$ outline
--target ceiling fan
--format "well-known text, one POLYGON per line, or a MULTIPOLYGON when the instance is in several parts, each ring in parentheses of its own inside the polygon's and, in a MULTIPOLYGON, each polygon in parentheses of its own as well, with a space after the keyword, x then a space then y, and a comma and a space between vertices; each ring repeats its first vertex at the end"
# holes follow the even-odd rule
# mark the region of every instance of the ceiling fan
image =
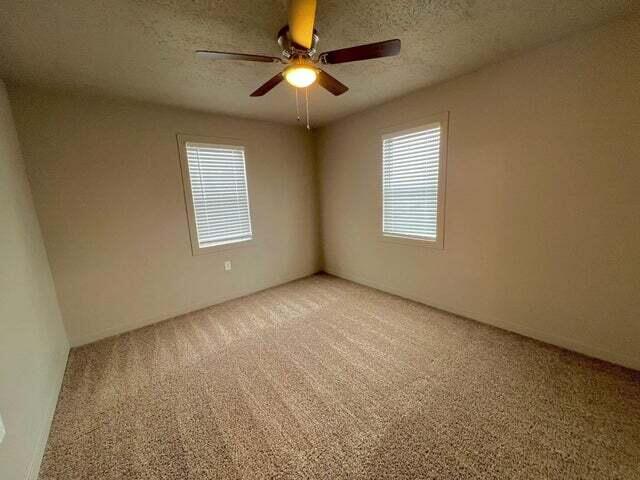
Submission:
POLYGON ((279 63, 287 65, 283 70, 251 93, 252 98, 263 96, 284 80, 296 88, 305 88, 316 82, 335 96, 346 92, 349 88, 317 66, 359 61, 383 57, 395 56, 400 53, 401 43, 399 39, 395 39, 325 52, 317 55, 316 47, 319 39, 318 34, 314 27, 316 8, 316 0, 289 0, 288 25, 281 28, 277 35, 277 40, 282 50, 282 57, 202 50, 197 50, 196 54, 201 57, 214 60, 237 60, 272 63, 279 63))

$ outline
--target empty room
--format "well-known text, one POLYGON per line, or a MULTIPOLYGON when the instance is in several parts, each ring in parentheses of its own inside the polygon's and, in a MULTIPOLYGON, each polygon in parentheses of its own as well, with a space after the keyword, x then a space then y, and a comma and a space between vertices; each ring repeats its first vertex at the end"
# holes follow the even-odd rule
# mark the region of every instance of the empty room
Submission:
POLYGON ((640 4, 635 0, 411 0, 389 1, 283 0, 0 0, 0 480, 416 479, 640 479, 640 4))

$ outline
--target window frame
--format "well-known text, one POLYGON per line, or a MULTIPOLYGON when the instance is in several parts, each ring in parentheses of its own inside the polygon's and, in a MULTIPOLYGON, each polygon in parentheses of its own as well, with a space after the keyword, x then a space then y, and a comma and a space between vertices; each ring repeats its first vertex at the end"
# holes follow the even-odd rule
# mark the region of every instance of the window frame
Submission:
POLYGON ((201 136, 177 134, 177 138, 179 153, 181 176, 187 216, 192 255, 195 256, 248 246, 252 245, 255 241, 256 236, 254 228, 253 215, 251 204, 251 193, 249 185, 249 154, 250 148, 247 142, 239 138, 223 137, 201 136), (245 179, 247 191, 247 205, 249 212, 249 219, 251 231, 251 238, 231 241, 201 247, 198 238, 197 227, 188 162, 186 143, 210 145, 216 147, 243 149, 244 153, 244 161, 245 179))
POLYGON ((398 125, 386 127, 379 131, 378 140, 378 193, 379 197, 378 206, 378 236, 381 241, 401 244, 440 249, 444 249, 444 242, 447 162, 449 112, 440 113, 398 125), (432 128, 436 125, 440 126, 439 172, 438 183, 437 210, 436 239, 432 240, 422 237, 406 235, 384 233, 384 140, 389 138, 432 128))

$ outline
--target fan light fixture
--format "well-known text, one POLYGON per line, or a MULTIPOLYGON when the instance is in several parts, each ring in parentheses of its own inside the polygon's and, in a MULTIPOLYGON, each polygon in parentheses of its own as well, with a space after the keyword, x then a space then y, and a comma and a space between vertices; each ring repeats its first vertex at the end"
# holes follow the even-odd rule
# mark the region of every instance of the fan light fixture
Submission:
POLYGON ((309 86, 315 82, 317 78, 317 72, 315 68, 304 65, 293 65, 284 70, 284 77, 288 83, 297 88, 304 88, 309 86))
MULTIPOLYGON (((296 99, 299 95, 298 89, 305 89, 315 83, 333 95, 338 96, 347 92, 349 88, 324 70, 324 66, 395 56, 401 52, 401 42, 398 38, 317 53, 318 33, 314 28, 315 22, 317 0, 288 0, 288 23, 277 32, 277 41, 282 53, 278 56, 207 50, 196 50, 198 57, 214 60, 229 60, 279 64, 285 67, 251 93, 250 97, 263 97, 284 81, 296 88, 296 99)), ((303 93, 308 105, 308 93, 306 89, 303 93)))

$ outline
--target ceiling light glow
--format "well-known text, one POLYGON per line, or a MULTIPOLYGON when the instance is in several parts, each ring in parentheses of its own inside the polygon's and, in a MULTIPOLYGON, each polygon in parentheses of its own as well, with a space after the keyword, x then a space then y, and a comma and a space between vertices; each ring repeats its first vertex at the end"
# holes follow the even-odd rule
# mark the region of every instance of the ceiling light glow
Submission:
POLYGON ((317 70, 308 66, 296 66, 298 65, 289 67, 285 70, 284 75, 285 78, 288 83, 297 88, 304 88, 309 86, 315 82, 317 78, 317 70))

